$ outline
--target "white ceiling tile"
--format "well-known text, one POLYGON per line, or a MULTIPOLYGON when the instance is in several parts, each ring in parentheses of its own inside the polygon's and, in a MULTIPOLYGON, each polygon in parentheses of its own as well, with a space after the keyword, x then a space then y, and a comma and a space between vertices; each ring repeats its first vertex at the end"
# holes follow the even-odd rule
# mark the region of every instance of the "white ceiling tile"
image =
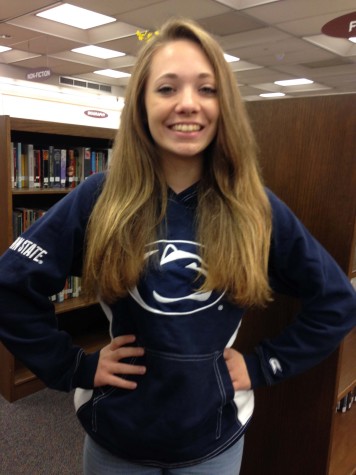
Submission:
POLYGON ((166 0, 158 3, 159 4, 147 5, 146 7, 129 11, 120 15, 120 19, 130 24, 137 24, 137 19, 141 19, 140 23, 143 28, 156 29, 165 21, 172 16, 185 16, 195 20, 221 14, 231 10, 230 8, 212 0, 178 0, 166 0))
POLYGON ((263 45, 267 44, 271 42, 283 41, 291 38, 291 36, 283 32, 271 27, 267 27, 247 32, 244 32, 232 35, 227 36, 220 38, 220 42, 223 48, 226 50, 234 48, 242 48, 246 46, 257 45, 263 45))
POLYGON ((100 43, 130 36, 135 35, 137 30, 140 27, 137 25, 132 25, 122 22, 116 22, 96 28, 88 31, 88 42, 91 44, 96 44, 100 43))
POLYGON ((243 71, 235 73, 239 83, 248 84, 254 86, 259 83, 272 83, 280 78, 280 74, 279 73, 268 68, 261 68, 263 69, 243 71))
POLYGON ((30 8, 28 2, 20 1, 15 1, 1 0, 0 9, 0 21, 8 21, 9 19, 28 14, 29 11, 35 11, 44 9, 53 5, 53 0, 31 0, 30 8))
POLYGON ((348 10, 353 11, 355 10, 355 0, 282 0, 282 1, 252 8, 248 10, 248 14, 264 22, 274 25, 284 22, 313 17, 328 14, 335 14, 334 18, 338 17, 340 11, 348 10))
POLYGON ((222 37, 247 31, 255 30, 266 26, 261 22, 248 16, 236 11, 228 12, 220 15, 216 15, 205 18, 199 20, 199 23, 205 28, 215 35, 223 36, 222 37))
POLYGON ((8 64, 39 56, 35 54, 22 51, 13 49, 4 53, 1 53, 0 60, 5 63, 8 64))
POLYGON ((337 54, 341 56, 356 56, 356 44, 353 43, 346 39, 330 37, 322 34, 308 37, 304 37, 305 40, 327 50, 337 54))
MULTIPOLYGON (((321 33, 321 30, 324 25, 335 18, 335 13, 328 13, 330 14, 313 16, 306 18, 284 22, 276 24, 276 27, 291 34, 301 37, 304 36, 309 36, 319 34, 321 33)), ((339 11, 336 16, 337 17, 341 16, 345 14, 350 13, 350 10, 346 10, 342 11, 339 11)))

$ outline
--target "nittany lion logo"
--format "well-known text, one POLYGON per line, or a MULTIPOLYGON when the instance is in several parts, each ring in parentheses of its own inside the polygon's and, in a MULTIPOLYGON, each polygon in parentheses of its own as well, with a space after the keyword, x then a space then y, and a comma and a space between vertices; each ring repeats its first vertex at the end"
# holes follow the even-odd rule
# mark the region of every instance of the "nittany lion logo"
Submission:
POLYGON ((146 273, 138 286, 131 290, 130 294, 141 307, 148 311, 160 314, 181 315, 199 312, 214 305, 223 297, 223 293, 219 293, 211 291, 205 292, 199 292, 198 290, 206 273, 202 260, 197 251, 200 244, 191 241, 177 240, 171 241, 161 240, 149 245, 145 258, 150 260, 150 264, 146 273))

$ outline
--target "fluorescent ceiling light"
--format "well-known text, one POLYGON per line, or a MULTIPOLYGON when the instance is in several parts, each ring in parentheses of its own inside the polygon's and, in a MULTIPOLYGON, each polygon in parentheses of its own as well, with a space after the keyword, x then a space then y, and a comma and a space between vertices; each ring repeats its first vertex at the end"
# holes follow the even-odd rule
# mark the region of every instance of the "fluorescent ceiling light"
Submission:
POLYGON ((225 59, 228 63, 235 62, 240 60, 240 58, 224 53, 224 57, 225 59))
POLYGON ((264 93, 260 94, 260 97, 270 98, 277 97, 282 97, 286 95, 284 93, 276 92, 274 93, 264 93))
POLYGON ((301 79, 294 79, 288 80, 276 81, 273 83, 282 86, 292 86, 301 85, 312 84, 313 82, 313 81, 303 78, 299 78, 301 79))
POLYGON ((89 10, 65 3, 65 4, 55 7, 37 14, 35 15, 40 17, 82 29, 87 29, 116 21, 116 18, 111 17, 94 12, 89 10))
POLYGON ((8 51, 12 49, 13 48, 2 46, 0 46, 0 53, 8 51))
POLYGON ((98 70, 93 72, 96 74, 97 74, 114 78, 118 78, 129 77, 131 76, 131 74, 124 72, 118 71, 116 70, 106 69, 104 70, 98 70))
POLYGON ((354 43, 356 43, 356 37, 352 37, 348 38, 348 40, 354 43))
POLYGON ((90 46, 86 46, 77 48, 70 50, 73 52, 78 53, 103 59, 108 59, 121 56, 125 56, 125 53, 120 52, 113 50, 100 47, 91 45, 88 45, 90 46))
POLYGON ((281 0, 218 0, 218 2, 231 7, 237 10, 241 10, 253 7, 258 6, 269 3, 272 3, 281 0))

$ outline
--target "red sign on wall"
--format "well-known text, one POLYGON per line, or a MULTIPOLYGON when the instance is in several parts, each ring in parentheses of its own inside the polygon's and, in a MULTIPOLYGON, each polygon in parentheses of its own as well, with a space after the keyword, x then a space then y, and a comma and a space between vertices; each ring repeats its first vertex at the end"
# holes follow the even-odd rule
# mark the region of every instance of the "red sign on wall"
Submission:
POLYGON ((84 111, 84 114, 90 117, 97 118, 107 118, 108 116, 109 115, 105 112, 97 110, 88 110, 84 111))
POLYGON ((42 81, 48 79, 51 75, 51 70, 48 68, 36 68, 38 69, 33 69, 27 72, 26 77, 27 81, 42 81))
POLYGON ((353 12, 334 19, 325 24, 322 28, 322 33, 329 36, 341 38, 345 38, 356 37, 356 12, 353 12))

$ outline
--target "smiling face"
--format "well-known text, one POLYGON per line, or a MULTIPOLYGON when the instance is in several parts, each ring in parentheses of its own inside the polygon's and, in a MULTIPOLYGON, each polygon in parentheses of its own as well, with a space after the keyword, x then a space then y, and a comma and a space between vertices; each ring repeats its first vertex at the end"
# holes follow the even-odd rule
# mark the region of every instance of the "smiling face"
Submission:
POLYGON ((183 158, 185 163, 201 162, 204 151, 215 137, 219 113, 219 109, 214 72, 208 59, 199 46, 190 40, 176 40, 164 45, 154 54, 151 64, 145 92, 145 104, 149 130, 157 146, 163 167, 170 161, 181 161, 183 158))

